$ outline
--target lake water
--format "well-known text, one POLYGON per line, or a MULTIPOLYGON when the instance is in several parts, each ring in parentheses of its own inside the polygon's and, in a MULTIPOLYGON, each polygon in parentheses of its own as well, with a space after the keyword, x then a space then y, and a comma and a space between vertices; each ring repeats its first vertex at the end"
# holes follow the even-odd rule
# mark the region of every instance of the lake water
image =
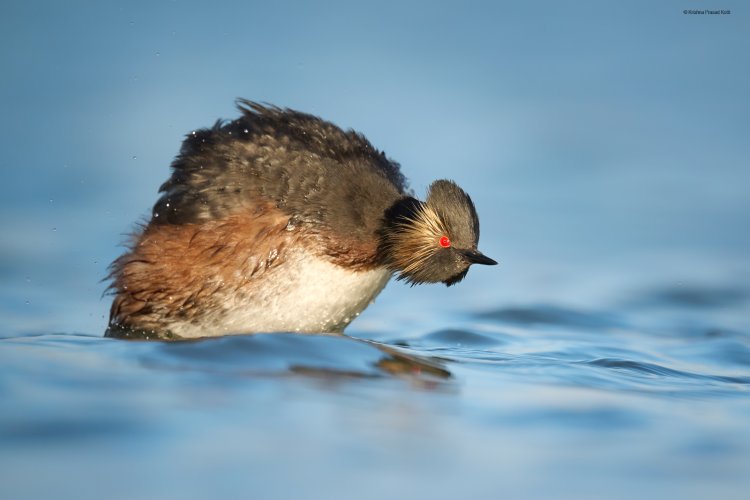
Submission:
POLYGON ((684 14, 684 1, 564 4, 552 1, 471 3, 448 8, 433 2, 329 3, 185 2, 139 3, 13 2, 0 17, 0 98, 4 104, 0 130, 0 419, 0 499, 323 498, 747 498, 750 485, 750 180, 749 18, 741 1, 721 2, 731 15, 684 14), (354 127, 401 164, 418 196, 436 178, 453 178, 472 195, 481 219, 480 249, 501 265, 473 268, 465 281, 452 288, 391 283, 342 337, 281 334, 231 337, 179 343, 103 340, 109 303, 102 280, 132 224, 149 211, 184 134, 237 114, 231 104, 237 96, 313 112, 346 128, 354 127))
MULTIPOLYGON (((558 498, 745 498, 750 484, 750 343, 747 288, 704 288, 675 286, 649 290, 616 302, 578 310, 548 302, 444 312, 434 308, 417 313, 384 300, 395 316, 381 321, 367 314, 360 329, 354 322, 349 338, 285 334, 229 337, 177 343, 117 341, 91 335, 63 333, 11 336, 0 341, 0 389, 3 411, 0 417, 0 466, 6 498, 100 498, 180 498, 223 497, 284 498, 380 498, 392 495, 443 498, 553 497, 558 498)), ((395 290, 417 295, 421 289, 395 290)))

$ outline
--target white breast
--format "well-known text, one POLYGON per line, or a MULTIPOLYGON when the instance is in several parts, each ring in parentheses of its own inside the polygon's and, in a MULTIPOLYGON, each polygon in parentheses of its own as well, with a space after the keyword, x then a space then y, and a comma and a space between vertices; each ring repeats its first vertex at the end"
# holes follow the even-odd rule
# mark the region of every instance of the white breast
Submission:
POLYGON ((227 294, 223 311, 211 312, 200 325, 185 323, 175 324, 169 329, 176 335, 186 338, 233 334, 286 331, 311 333, 340 332, 369 305, 385 286, 391 276, 390 272, 382 268, 360 272, 348 270, 308 253, 302 251, 289 255, 281 266, 268 271, 256 282, 248 282, 247 293, 227 294))

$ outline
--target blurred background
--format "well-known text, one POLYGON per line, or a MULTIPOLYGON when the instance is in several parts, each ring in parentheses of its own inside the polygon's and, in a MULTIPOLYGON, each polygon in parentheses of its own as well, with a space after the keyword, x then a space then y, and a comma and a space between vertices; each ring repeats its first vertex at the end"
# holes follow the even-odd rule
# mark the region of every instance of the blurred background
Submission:
POLYGON ((0 226, 0 498, 30 498, 380 498, 392 496, 444 498, 746 498, 750 466, 750 285, 750 98, 750 16, 746 2, 727 0, 635 1, 391 2, 5 1, 0 16, 0 226), (458 287, 390 285, 347 331, 352 336, 383 341, 389 347, 347 339, 278 335, 237 336, 190 343, 122 342, 102 338, 110 303, 103 278, 135 223, 148 215, 186 133, 237 116, 236 97, 294 108, 361 132, 400 164, 419 197, 435 178, 452 178, 471 194, 481 218, 480 249, 501 266, 474 268, 458 287), (394 376, 393 349, 438 362, 453 375, 446 380, 418 370, 394 376), (685 14, 706 7, 728 10, 730 14, 685 14))
POLYGON ((148 215, 185 133, 237 115, 233 99, 243 97, 305 111, 359 131, 399 163, 419 196, 435 178, 453 178, 473 196, 481 217, 483 251, 501 262, 500 268, 473 270, 460 288, 390 286, 383 298, 436 301, 446 308, 491 285, 490 303, 558 298, 572 279, 581 302, 602 291, 601 281, 644 279, 656 272, 672 281, 718 282, 747 275, 750 157, 750 73, 746 58, 750 44, 750 21, 742 2, 723 1, 731 15, 685 15, 683 9, 701 7, 701 2, 388 2, 366 3, 338 2, 56 2, 5 2, 0 27, 0 96, 2 100, 0 213, 5 234, 0 245, 0 311, 7 333, 46 331, 102 333, 110 300, 100 298, 107 264, 123 249, 117 247, 139 218, 148 215))

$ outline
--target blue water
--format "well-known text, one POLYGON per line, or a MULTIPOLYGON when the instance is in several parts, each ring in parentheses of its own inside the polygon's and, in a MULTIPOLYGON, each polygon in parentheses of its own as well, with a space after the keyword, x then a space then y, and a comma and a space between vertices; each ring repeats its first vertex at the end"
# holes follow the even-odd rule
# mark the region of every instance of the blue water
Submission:
POLYGON ((382 328, 376 332, 351 329, 355 338, 285 334, 229 337, 178 343, 117 341, 91 335, 56 333, 9 337, 0 341, 2 412, 0 416, 0 468, 8 498, 99 498, 104 491, 111 498, 192 498, 247 495, 264 498, 378 498, 389 495, 447 498, 461 496, 477 497, 658 498, 745 498, 750 481, 750 327, 746 313, 750 294, 747 289, 672 288, 644 291, 638 299, 613 303, 609 309, 579 310, 551 304, 534 304, 437 315, 431 309, 429 322, 446 328, 382 328))
POLYGON ((181 1, 121 5, 102 2, 16 2, 5 6, 0 21, 0 174, 0 499, 315 498, 747 498, 750 487, 750 171, 749 18, 742 2, 723 2, 730 15, 685 15, 685 2, 475 2, 447 7, 431 2, 361 4, 181 1), (361 131, 400 163, 418 195, 436 178, 453 178, 471 194, 481 218, 480 248, 501 265, 472 269, 464 283, 451 287, 390 285, 342 337, 280 334, 219 338, 186 343, 126 342, 102 338, 109 305, 101 280, 133 223, 149 212, 185 132, 237 115, 231 104, 237 96, 298 108, 361 131))

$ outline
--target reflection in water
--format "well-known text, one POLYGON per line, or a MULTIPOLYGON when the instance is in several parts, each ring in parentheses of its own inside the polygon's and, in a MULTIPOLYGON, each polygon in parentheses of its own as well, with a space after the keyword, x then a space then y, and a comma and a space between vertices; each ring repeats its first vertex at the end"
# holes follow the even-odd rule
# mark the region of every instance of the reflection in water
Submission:
POLYGON ((438 359, 405 351, 398 347, 342 335, 277 333, 241 335, 173 342, 165 341, 152 342, 154 349, 145 349, 141 356, 141 362, 150 368, 172 370, 202 370, 212 373, 251 375, 263 375, 292 373, 334 377, 380 377, 386 374, 426 377, 450 378, 450 373, 438 359))
POLYGON ((448 361, 432 357, 428 357, 404 352, 397 347, 388 346, 374 342, 367 342, 373 345, 384 351, 387 355, 380 359, 377 364, 379 368, 393 375, 406 375, 429 379, 435 378, 440 379, 447 379, 451 377, 451 373, 447 370, 443 361, 448 361))

